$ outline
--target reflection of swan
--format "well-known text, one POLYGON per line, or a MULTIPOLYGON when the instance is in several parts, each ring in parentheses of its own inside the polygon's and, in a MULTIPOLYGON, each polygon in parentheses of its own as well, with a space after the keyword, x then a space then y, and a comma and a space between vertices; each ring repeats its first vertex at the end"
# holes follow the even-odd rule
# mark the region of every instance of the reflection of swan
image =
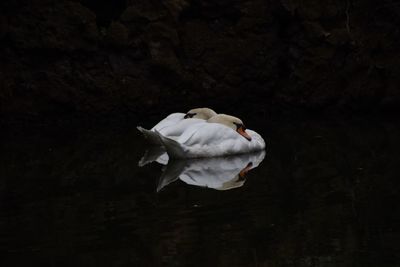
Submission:
POLYGON ((153 162, 157 162, 163 165, 167 165, 169 158, 166 152, 164 147, 160 146, 150 146, 146 151, 145 153, 138 163, 138 166, 142 167, 148 164, 153 162))
POLYGON ((218 114, 205 121, 201 121, 193 124, 186 128, 181 134, 175 138, 166 136, 156 130, 160 137, 161 141, 166 149, 168 154, 172 158, 191 158, 212 157, 246 153, 263 150, 265 147, 265 143, 262 137, 256 132, 251 130, 247 130, 242 121, 235 117, 223 114, 218 114))
POLYGON ((210 118, 217 113, 211 109, 207 108, 195 108, 197 109, 192 109, 185 114, 183 113, 173 113, 168 116, 162 120, 149 130, 142 128, 144 127, 138 126, 137 128, 145 137, 151 144, 162 145, 159 138, 155 131, 157 131, 165 136, 172 138, 176 137, 181 135, 184 130, 188 127, 199 122, 202 122, 210 118))
POLYGON ((244 175, 250 170, 258 166, 263 160, 265 156, 265 151, 262 150, 257 152, 226 157, 174 160, 169 162, 166 169, 160 179, 157 189, 158 192, 164 187, 178 179, 181 180, 187 184, 192 185, 220 190, 227 190, 239 187, 243 185, 245 181, 244 175))

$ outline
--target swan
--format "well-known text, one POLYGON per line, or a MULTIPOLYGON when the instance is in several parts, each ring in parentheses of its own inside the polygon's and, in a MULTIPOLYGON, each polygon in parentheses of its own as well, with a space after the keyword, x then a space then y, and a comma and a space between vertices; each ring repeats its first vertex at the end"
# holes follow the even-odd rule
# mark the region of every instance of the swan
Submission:
POLYGON ((265 156, 265 150, 246 154, 212 158, 190 159, 185 159, 171 160, 160 178, 157 188, 157 192, 169 184, 179 179, 189 185, 204 187, 219 190, 227 190, 241 187, 245 182, 245 176, 248 171, 257 167, 263 160, 265 156))
POLYGON ((187 127, 179 136, 172 138, 165 136, 160 132, 155 129, 170 158, 191 158, 212 157, 246 153, 265 149, 265 142, 259 134, 252 130, 246 129, 242 121, 238 118, 224 114, 217 114, 206 121, 198 122, 187 127))
POLYGON ((145 137, 151 143, 157 145, 162 145, 159 138, 158 134, 154 133, 157 131, 163 135, 171 138, 175 138, 180 135, 186 128, 193 124, 206 120, 218 114, 215 111, 209 108, 196 108, 190 110, 186 113, 172 113, 162 120, 149 130, 137 125, 137 128, 145 137))

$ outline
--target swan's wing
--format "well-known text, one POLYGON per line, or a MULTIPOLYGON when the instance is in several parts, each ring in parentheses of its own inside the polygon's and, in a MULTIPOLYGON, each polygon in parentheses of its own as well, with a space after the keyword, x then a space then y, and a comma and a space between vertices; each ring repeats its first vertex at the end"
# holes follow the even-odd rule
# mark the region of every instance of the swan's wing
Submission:
POLYGON ((185 115, 184 113, 173 113, 171 114, 162 120, 158 123, 151 129, 152 131, 157 130, 159 131, 166 127, 168 127, 172 125, 174 125, 183 119, 185 115))
POLYGON ((178 140, 180 142, 184 144, 189 146, 196 145, 214 145, 222 143, 220 142, 225 142, 229 140, 240 140, 239 137, 243 138, 243 142, 247 140, 241 136, 234 130, 224 125, 216 123, 211 123, 206 122, 202 123, 199 123, 187 128, 187 129, 178 140))
POLYGON ((234 130, 224 125, 216 123, 210 123, 205 121, 190 125, 180 136, 174 137, 170 137, 160 136, 163 144, 166 148, 169 155, 176 158, 188 158, 211 157, 229 155, 246 153, 261 150, 265 148, 265 143, 261 136, 254 131, 248 130, 248 134, 253 138, 249 141, 234 130))
POLYGON ((182 146, 189 158, 190 157, 218 156, 250 152, 250 151, 256 150, 255 144, 252 144, 252 141, 249 141, 232 129, 223 125, 215 123, 206 123, 202 125, 199 123, 187 129, 177 140, 182 146))
POLYGON ((201 122, 195 123, 187 127, 185 131, 176 139, 180 143, 188 146, 195 145, 210 145, 215 144, 227 139, 235 138, 237 133, 233 130, 226 126, 220 124, 203 121, 201 122))
POLYGON ((192 118, 188 118, 190 119, 183 119, 177 122, 176 124, 165 127, 163 129, 159 130, 157 129, 162 135, 167 136, 173 138, 179 137, 185 130, 195 124, 200 123, 204 123, 204 120, 200 119, 192 118))

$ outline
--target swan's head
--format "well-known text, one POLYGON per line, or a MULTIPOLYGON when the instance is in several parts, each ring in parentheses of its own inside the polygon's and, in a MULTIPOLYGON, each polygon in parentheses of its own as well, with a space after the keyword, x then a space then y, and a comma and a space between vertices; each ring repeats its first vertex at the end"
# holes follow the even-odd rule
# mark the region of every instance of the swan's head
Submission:
POLYGON ((209 108, 196 108, 188 111, 184 117, 185 119, 190 118, 195 118, 207 120, 212 117, 218 114, 213 110, 209 108))
POLYGON ((208 122, 213 123, 219 123, 231 128, 237 132, 249 141, 252 139, 248 133, 246 132, 246 128, 243 123, 240 119, 233 116, 223 114, 219 114, 214 116, 207 120, 208 122))

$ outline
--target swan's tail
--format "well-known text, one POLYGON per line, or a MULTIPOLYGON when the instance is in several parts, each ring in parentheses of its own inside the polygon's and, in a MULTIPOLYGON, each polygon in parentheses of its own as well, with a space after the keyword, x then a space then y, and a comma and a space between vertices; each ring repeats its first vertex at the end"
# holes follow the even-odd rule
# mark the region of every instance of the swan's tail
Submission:
POLYGON ((185 158, 185 154, 184 150, 181 145, 181 144, 174 140, 170 138, 166 137, 161 134, 156 130, 155 131, 158 135, 167 152, 168 156, 171 158, 185 158))
POLYGON ((160 138, 158 134, 150 130, 144 129, 143 127, 139 126, 137 126, 137 128, 151 144, 162 145, 160 138))

